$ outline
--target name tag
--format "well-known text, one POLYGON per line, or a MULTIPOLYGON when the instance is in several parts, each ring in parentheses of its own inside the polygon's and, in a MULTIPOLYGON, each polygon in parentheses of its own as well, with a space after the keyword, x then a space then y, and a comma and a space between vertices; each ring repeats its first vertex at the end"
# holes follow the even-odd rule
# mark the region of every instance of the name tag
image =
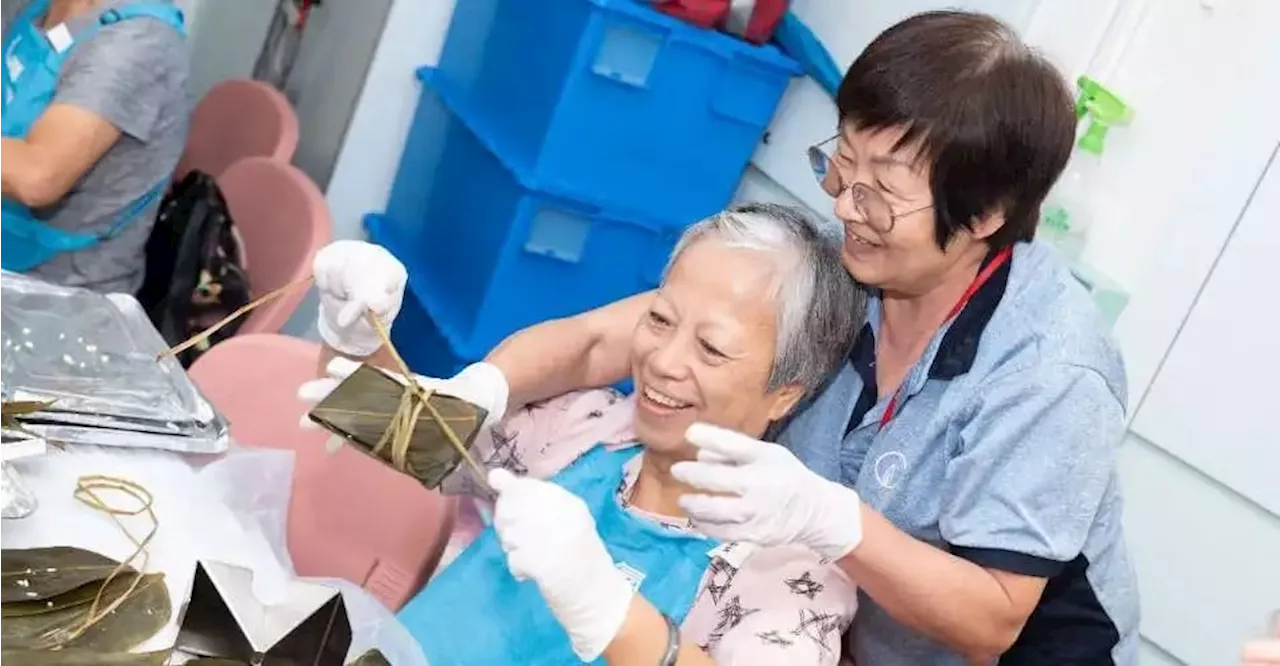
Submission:
POLYGON ((73 44, 74 40, 69 30, 65 24, 60 24, 49 30, 46 34, 51 46, 60 54, 70 48, 73 44))
POLYGON ((727 564, 735 569, 740 568, 758 548, 758 546, 743 542, 731 542, 722 544, 712 549, 708 553, 709 557, 722 560, 727 564))

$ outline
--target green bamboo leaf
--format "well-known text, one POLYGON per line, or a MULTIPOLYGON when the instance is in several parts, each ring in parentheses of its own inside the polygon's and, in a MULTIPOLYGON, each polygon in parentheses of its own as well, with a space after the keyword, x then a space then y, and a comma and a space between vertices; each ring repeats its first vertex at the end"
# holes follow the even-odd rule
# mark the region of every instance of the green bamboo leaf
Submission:
MULTIPOLYGON (((144 574, 138 585, 119 606, 77 636, 75 635, 88 619, 92 604, 80 604, 41 614, 6 618, 0 625, 0 639, 7 648, 43 650, 59 647, 85 649, 103 653, 127 652, 155 635, 170 621, 172 609, 163 574, 144 574)), ((98 608, 107 608, 128 591, 138 573, 128 573, 113 578, 103 592, 98 608)))
POLYGON ((55 547, 24 549, 6 549, 0 552, 0 602, 33 601, 48 599, 71 591, 90 583, 103 580, 119 567, 120 563, 97 553, 77 548, 60 546, 55 547))

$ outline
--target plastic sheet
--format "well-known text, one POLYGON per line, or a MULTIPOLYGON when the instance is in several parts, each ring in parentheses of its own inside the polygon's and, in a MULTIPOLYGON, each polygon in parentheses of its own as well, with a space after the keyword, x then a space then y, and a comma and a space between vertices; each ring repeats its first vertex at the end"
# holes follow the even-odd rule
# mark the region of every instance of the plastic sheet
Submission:
POLYGON ((7 519, 16 519, 23 518, 31 514, 37 506, 37 501, 34 495, 26 486, 19 475, 7 461, 0 465, 0 517, 7 519))
POLYGON ((55 404, 27 427, 52 441, 118 446, 158 448, 191 453, 220 453, 228 448, 227 423, 199 393, 179 363, 173 358, 156 361, 156 355, 168 348, 136 300, 124 294, 103 295, 81 289, 58 286, 20 275, 5 272, 0 283, 4 305, 0 327, 3 348, 2 381, 5 395, 16 399, 55 399, 55 404))
MULTIPOLYGON (((126 558, 134 548, 108 516, 80 504, 71 496, 78 478, 88 474, 112 475, 139 483, 153 495, 159 529, 149 548, 149 570, 164 572, 176 610, 189 595, 196 561, 204 559, 242 566, 254 571, 254 594, 266 603, 279 600, 292 573, 285 545, 285 524, 293 467, 293 454, 286 451, 233 448, 228 454, 198 469, 180 455, 158 450, 78 447, 14 462, 41 503, 35 513, 23 520, 7 521, 1 539, 6 549, 70 544, 119 559, 126 558)), ((416 643, 388 610, 357 585, 325 580, 343 593, 354 635, 348 661, 375 647, 397 666, 426 666, 426 661, 416 643)), ((172 623, 138 650, 167 649, 175 642, 178 619, 176 611, 172 623)))

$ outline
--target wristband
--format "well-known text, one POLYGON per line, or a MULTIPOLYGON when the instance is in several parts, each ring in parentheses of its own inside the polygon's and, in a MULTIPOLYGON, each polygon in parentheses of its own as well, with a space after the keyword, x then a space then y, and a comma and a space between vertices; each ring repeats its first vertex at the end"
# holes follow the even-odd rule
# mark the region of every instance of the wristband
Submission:
POLYGON ((663 657, 657 666, 676 666, 680 648, 680 637, 679 628, 671 617, 663 613, 662 615, 667 625, 668 633, 667 646, 663 657))

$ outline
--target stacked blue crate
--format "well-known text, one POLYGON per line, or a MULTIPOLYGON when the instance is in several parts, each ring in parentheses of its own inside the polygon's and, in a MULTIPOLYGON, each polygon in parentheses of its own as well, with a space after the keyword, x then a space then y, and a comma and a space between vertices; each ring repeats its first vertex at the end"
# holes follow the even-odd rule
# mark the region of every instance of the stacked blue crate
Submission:
POLYGON ((468 0, 457 4, 439 66, 418 72, 424 86, 386 212, 365 220, 372 239, 389 247, 409 268, 412 298, 406 298, 407 320, 396 327, 396 344, 419 372, 441 375, 480 358, 506 335, 532 323, 576 313, 655 286, 670 250, 686 225, 726 206, 797 65, 771 47, 758 47, 683 23, 632 0, 468 0), (412 349, 444 342, 449 350, 412 349))

